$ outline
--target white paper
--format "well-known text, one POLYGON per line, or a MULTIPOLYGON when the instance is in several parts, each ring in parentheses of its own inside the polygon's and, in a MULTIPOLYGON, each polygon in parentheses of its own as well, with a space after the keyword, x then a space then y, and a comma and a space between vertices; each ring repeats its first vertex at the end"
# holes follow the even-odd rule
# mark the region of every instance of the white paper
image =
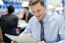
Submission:
POLYGON ((25 21, 21 20, 19 20, 18 23, 17 27, 20 27, 22 29, 26 27, 27 25, 27 23, 25 21))
POLYGON ((28 34, 20 36, 16 36, 5 34, 5 36, 6 36, 12 40, 16 41, 18 43, 38 43, 32 38, 31 34, 28 34))

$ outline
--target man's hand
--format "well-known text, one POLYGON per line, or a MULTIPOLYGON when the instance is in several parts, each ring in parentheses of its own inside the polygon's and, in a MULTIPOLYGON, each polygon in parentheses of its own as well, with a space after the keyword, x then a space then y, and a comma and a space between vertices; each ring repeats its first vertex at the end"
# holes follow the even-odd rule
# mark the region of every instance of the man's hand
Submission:
POLYGON ((18 34, 20 34, 20 29, 16 28, 16 34, 20 35, 18 34))
POLYGON ((40 43, 47 43, 44 41, 40 41, 42 42, 37 42, 40 43))
POLYGON ((16 43, 18 42, 12 41, 10 42, 12 43, 16 43))

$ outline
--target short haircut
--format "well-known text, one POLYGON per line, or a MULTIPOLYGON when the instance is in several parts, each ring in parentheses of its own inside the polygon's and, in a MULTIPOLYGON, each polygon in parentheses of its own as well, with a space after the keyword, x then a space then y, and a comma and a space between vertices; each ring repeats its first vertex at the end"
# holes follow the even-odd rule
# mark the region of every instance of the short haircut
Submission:
POLYGON ((13 13, 15 9, 12 5, 11 5, 7 7, 8 13, 13 13))
POLYGON ((42 6, 45 6, 44 1, 45 0, 30 0, 29 2, 29 6, 31 6, 37 4, 39 1, 42 6))

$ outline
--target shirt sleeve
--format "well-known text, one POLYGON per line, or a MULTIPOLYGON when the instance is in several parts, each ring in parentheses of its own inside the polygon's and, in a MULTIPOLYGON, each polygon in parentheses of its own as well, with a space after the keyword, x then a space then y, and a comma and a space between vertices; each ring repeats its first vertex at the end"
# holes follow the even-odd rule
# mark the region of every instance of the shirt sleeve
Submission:
POLYGON ((56 42, 52 42, 55 43, 65 43, 65 20, 64 20, 61 25, 59 31, 60 41, 56 42))
POLYGON ((29 20, 29 21, 27 26, 25 30, 18 36, 20 36, 30 33, 32 33, 32 30, 33 26, 31 25, 33 25, 35 20, 36 20, 34 16, 29 20))

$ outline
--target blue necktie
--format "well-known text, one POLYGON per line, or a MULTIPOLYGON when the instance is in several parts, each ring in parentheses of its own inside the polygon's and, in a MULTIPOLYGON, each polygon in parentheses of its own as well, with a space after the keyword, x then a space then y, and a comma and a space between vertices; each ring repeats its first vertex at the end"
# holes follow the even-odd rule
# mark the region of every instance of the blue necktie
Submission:
POLYGON ((40 22, 41 28, 41 32, 40 37, 41 41, 45 41, 44 36, 44 30, 43 21, 42 20, 38 21, 40 22))

